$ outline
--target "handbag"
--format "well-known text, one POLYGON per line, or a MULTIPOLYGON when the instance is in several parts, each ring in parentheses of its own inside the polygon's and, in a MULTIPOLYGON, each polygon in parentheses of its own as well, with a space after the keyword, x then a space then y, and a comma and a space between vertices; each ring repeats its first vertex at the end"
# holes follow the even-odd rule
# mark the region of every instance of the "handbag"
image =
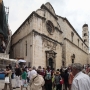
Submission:
POLYGON ((60 84, 64 84, 64 80, 62 78, 60 81, 60 84))
POLYGON ((9 81, 9 77, 5 77, 5 83, 11 83, 9 81))

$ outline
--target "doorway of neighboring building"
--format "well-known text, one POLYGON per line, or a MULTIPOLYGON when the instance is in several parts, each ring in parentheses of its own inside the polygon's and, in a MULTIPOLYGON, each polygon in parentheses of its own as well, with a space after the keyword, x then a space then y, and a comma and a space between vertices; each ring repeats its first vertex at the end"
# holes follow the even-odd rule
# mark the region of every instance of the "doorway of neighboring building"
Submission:
POLYGON ((52 70, 53 68, 53 59, 51 58, 49 58, 49 65, 51 68, 52 70))

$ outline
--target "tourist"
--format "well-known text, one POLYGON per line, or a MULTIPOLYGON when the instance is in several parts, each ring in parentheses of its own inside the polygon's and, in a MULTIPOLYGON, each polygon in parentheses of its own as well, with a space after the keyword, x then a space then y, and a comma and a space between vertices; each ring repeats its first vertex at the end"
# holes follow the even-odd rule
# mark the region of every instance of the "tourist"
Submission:
POLYGON ((13 90, 12 85, 11 79, 12 71, 9 66, 6 66, 5 75, 7 77, 9 77, 9 83, 5 83, 4 87, 5 88, 1 90, 7 90, 7 85, 9 85, 10 90, 13 90))
POLYGON ((42 90, 43 85, 44 87, 45 82, 43 76, 38 74, 39 73, 34 73, 33 72, 32 77, 30 81, 30 90, 42 90))
POLYGON ((60 72, 58 71, 56 71, 55 76, 54 83, 55 81, 56 90, 62 90, 62 84, 60 82, 61 78, 62 79, 60 75, 60 72))
POLYGON ((45 74, 45 73, 42 67, 40 65, 37 70, 37 72, 38 74, 43 76, 43 79, 45 74))
POLYGON ((16 64, 15 71, 15 78, 14 76, 15 82, 15 87, 13 87, 13 89, 18 88, 22 87, 21 86, 21 82, 20 84, 21 80, 20 82, 21 74, 21 69, 20 69, 18 64, 16 64))
POLYGON ((90 66, 88 70, 89 70, 88 73, 89 78, 90 76, 90 66))
POLYGON ((45 89, 48 90, 52 90, 52 78, 53 74, 50 68, 50 66, 47 66, 47 68, 45 74, 45 89))
POLYGON ((36 75, 37 74, 36 67, 34 65, 31 71, 30 70, 30 75, 29 76, 31 81, 33 75, 35 74, 36 75))
POLYGON ((21 90, 23 90, 24 86, 26 89, 27 90, 28 90, 27 87, 28 86, 27 81, 27 73, 25 69, 25 68, 22 69, 21 82, 21 90))
POLYGON ((68 70, 66 68, 64 75, 64 80, 65 90, 67 90, 69 83, 68 84, 69 73, 68 75, 68 70))
POLYGON ((70 90, 71 90, 71 87, 74 76, 73 76, 71 67, 69 67, 69 76, 68 81, 69 87, 68 85, 69 89, 70 90), (70 69, 71 69, 71 70, 70 71, 70 69))
MULTIPOLYGON (((55 90, 56 86, 55 88, 55 74, 56 72, 54 68, 52 68, 52 74, 53 72, 52 79, 52 90, 55 90)), ((59 70, 59 69, 58 68, 58 70, 59 70)))
POLYGON ((83 73, 82 74, 82 69, 83 69, 81 64, 79 63, 76 63, 72 64, 72 73, 74 76, 74 78, 72 84, 71 90, 90 90, 90 77, 87 75, 83 73))
POLYGON ((28 67, 28 71, 27 74, 28 72, 27 79, 28 84, 30 81, 30 76, 32 68, 30 67, 28 67))

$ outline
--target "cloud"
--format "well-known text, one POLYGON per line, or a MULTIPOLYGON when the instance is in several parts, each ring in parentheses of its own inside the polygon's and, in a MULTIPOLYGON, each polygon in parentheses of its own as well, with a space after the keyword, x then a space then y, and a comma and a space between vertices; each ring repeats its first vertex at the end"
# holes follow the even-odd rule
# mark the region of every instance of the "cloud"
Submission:
POLYGON ((82 28, 83 24, 87 23, 89 26, 90 24, 89 18, 90 14, 90 6, 89 8, 90 1, 88 0, 3 0, 5 5, 5 6, 9 6, 9 24, 12 31, 14 33, 16 30, 22 23, 31 13, 33 11, 35 11, 41 7, 41 5, 47 3, 45 2, 50 2, 52 5, 54 9, 56 14, 60 16, 65 17, 68 19, 71 24, 79 34, 82 38, 82 28))
POLYGON ((41 4, 46 2, 46 0, 33 0, 33 2, 30 0, 9 0, 9 3, 8 0, 4 0, 4 5, 7 7, 9 7, 9 24, 12 31, 14 33, 17 29, 25 20, 32 12, 38 10, 36 9, 40 8, 40 6, 41 4))

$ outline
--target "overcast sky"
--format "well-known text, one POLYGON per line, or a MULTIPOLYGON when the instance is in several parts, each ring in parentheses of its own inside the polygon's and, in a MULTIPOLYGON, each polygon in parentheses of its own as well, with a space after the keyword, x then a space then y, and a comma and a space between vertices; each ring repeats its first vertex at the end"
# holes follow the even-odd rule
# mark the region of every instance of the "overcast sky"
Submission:
POLYGON ((17 29, 28 16, 34 11, 35 11, 41 7, 41 5, 47 3, 45 2, 50 2, 52 5, 54 9, 56 14, 60 16, 65 17, 68 19, 71 24, 79 34, 82 38, 82 28, 83 24, 86 24, 84 23, 88 24, 89 28, 90 26, 90 0, 2 0, 4 1, 4 5, 7 7, 9 7, 9 16, 8 21, 9 19, 9 25, 12 32, 13 34, 17 29))

